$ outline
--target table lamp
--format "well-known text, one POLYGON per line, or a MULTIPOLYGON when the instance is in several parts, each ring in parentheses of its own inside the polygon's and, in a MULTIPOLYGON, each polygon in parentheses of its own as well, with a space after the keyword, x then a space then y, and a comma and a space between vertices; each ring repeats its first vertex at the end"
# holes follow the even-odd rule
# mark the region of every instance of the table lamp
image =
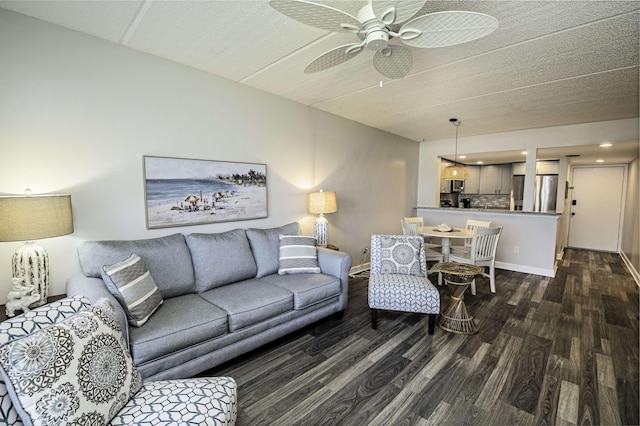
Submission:
POLYGON ((325 214, 337 212, 337 206, 336 193, 332 191, 324 192, 321 189, 319 192, 309 193, 307 203, 309 214, 320 214, 315 223, 316 244, 321 247, 327 247, 328 239, 328 222, 324 215, 325 214))
POLYGON ((73 233, 73 226, 71 202, 70 195, 28 195, 24 196, 0 196, 0 242, 22 241, 26 243, 14 253, 12 259, 13 278, 22 278, 24 286, 34 286, 33 294, 40 294, 40 299, 35 305, 39 306, 46 303, 49 290, 49 261, 47 252, 32 240, 55 237, 73 233))

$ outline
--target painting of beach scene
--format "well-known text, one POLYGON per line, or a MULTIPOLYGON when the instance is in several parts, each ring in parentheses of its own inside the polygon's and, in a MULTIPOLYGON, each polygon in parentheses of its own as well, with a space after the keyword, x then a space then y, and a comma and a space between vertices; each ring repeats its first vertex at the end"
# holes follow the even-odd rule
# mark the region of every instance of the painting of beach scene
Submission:
POLYGON ((246 163, 144 156, 144 177, 147 229, 255 219, 267 217, 267 180, 265 164, 246 163))

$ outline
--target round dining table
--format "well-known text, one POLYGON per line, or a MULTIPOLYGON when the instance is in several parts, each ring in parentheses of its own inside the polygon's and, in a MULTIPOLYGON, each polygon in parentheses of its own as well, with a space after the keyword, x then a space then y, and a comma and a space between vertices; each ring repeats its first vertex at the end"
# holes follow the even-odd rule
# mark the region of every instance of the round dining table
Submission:
POLYGON ((443 257, 443 262, 449 262, 449 258, 451 243, 451 239, 471 239, 473 236, 473 231, 465 228, 456 228, 452 227, 450 231, 440 231, 437 229, 437 225, 426 225, 419 228, 419 233, 423 236, 441 238, 441 250, 443 257))

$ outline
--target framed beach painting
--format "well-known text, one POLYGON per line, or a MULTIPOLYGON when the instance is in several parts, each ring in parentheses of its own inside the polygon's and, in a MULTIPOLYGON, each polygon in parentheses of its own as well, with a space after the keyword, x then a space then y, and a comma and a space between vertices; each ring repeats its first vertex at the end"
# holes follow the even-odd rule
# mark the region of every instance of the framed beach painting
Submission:
POLYGON ((254 219, 267 217, 267 185, 266 164, 247 163, 145 156, 143 158, 146 214, 147 229, 149 229, 254 219))

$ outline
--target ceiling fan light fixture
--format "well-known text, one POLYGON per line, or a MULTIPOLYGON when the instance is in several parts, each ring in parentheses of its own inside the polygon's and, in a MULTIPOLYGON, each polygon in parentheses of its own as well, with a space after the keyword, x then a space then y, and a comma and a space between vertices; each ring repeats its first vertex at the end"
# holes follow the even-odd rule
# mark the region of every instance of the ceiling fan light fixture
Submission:
MULTIPOLYGON (((393 79, 403 78, 410 71, 413 61, 411 51, 406 47, 423 48, 438 48, 467 42, 487 35, 498 27, 498 21, 491 16, 476 12, 456 11, 443 11, 417 16, 428 0, 370 0, 357 12, 356 16, 332 6, 318 3, 314 0, 269 0, 269 4, 280 13, 302 23, 330 32, 346 32, 354 34, 363 42, 362 46, 374 51, 373 64, 375 68, 381 75, 393 79), (396 38, 406 46, 390 45, 389 40, 396 38), (402 51, 394 49, 402 46, 402 51)), ((316 72, 341 64, 354 57, 356 53, 363 49, 351 49, 347 52, 335 47, 315 59, 305 68, 304 73, 316 72)))
POLYGON ((375 29, 375 30, 368 32, 366 36, 365 42, 368 49, 380 52, 381 51, 388 47, 389 35, 387 32, 382 29, 375 29))

